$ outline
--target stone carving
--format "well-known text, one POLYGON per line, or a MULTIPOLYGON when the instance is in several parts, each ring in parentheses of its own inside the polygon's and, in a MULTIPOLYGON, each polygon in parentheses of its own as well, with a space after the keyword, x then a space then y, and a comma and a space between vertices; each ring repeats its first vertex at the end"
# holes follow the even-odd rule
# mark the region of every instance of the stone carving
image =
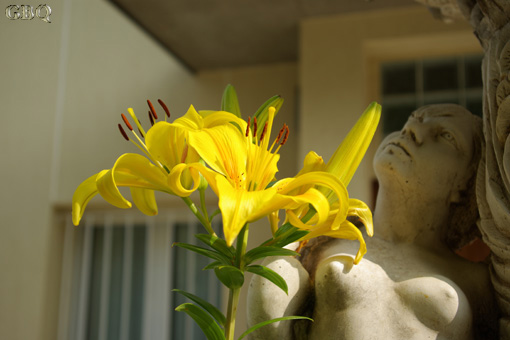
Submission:
POLYGON ((458 5, 457 0, 414 0, 417 2, 427 6, 430 11, 435 18, 440 19, 447 23, 453 22, 455 20, 462 19, 463 15, 461 10, 458 5))
POLYGON ((510 126, 510 2, 506 0, 457 0, 458 7, 470 23, 485 52, 482 68, 484 91, 484 132, 486 144, 484 160, 481 164, 477 184, 478 203, 481 217, 480 229, 484 240, 491 250, 491 277, 499 307, 501 311, 500 325, 500 339, 510 340, 510 140, 509 136, 510 126))
POLYGON ((451 252, 471 240, 477 234, 476 221, 478 217, 476 206, 474 184, 482 147, 481 121, 463 108, 452 104, 424 106, 413 113, 402 131, 390 135, 384 140, 375 156, 374 165, 380 185, 374 217, 375 236, 367 239, 368 252, 358 265, 352 265, 358 245, 352 241, 321 238, 310 242, 303 250, 301 258, 274 258, 265 264, 282 275, 290 285, 288 296, 271 283, 259 277, 253 277, 248 295, 248 316, 250 324, 286 315, 310 315, 316 322, 281 322, 261 329, 250 339, 460 339, 497 339, 496 314, 487 266, 470 262, 451 252))

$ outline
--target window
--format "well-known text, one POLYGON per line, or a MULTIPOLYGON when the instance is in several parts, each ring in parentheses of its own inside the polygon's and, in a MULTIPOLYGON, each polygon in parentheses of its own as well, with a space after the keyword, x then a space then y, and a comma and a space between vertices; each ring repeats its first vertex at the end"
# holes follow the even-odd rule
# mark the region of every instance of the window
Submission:
POLYGON ((381 81, 383 115, 382 120, 384 134, 401 129, 412 111, 421 106, 438 103, 454 103, 462 105, 475 114, 482 116, 482 98, 483 90, 481 72, 482 55, 467 55, 458 57, 417 60, 382 64, 381 81))
MULTIPOLYGON (((68 217, 66 223, 59 332, 59 339, 94 340, 182 339, 187 340, 205 339, 201 331, 190 317, 173 309, 187 299, 170 290, 177 288, 191 292, 211 302, 220 308, 223 292, 213 271, 200 271, 209 263, 206 259, 191 252, 177 247, 172 247, 173 242, 197 243, 194 234, 205 232, 191 213, 183 210, 160 212, 158 216, 148 218, 134 213, 118 212, 87 212, 80 228, 74 227, 68 217)), ((217 231, 222 228, 218 223, 215 227, 217 231)))

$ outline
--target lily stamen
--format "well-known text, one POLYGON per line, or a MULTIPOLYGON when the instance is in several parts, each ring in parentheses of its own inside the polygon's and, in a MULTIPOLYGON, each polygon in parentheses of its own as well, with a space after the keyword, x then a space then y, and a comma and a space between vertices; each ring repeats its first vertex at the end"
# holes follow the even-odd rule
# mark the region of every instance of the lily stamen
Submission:
POLYGON ((274 147, 277 143, 279 143, 280 140, 285 130, 285 125, 283 126, 279 132, 278 136, 276 138, 272 144, 269 150, 270 153, 274 147))
POLYGON ((124 138, 125 139, 128 141, 130 140, 123 128, 121 124, 118 124, 118 129, 119 127, 120 132, 124 138))
POLYGON ((145 131, 141 125, 140 121, 137 118, 132 108, 128 108, 128 112, 137 126, 143 138, 145 138, 146 133, 145 132, 145 131))
POLYGON ((155 110, 153 105, 150 100, 147 100, 147 103, 154 118, 155 119, 156 119, 157 121, 158 117, 155 110))
POLYGON ((160 99, 158 99, 158 103, 161 105, 165 112, 167 117, 170 118, 170 112, 168 108, 164 102, 160 99))
POLYGON ((148 111, 148 115, 150 120, 151 126, 155 126, 154 125, 155 122, 152 114, 151 111, 148 111))
POLYGON ((126 116, 122 113, 121 112, 121 116, 124 122, 130 131, 133 131, 133 129, 129 121, 127 120, 126 116))
POLYGON ((288 138, 290 130, 289 129, 288 125, 284 124, 286 131, 285 130, 285 135, 281 143, 280 142, 280 146, 283 146, 286 142, 288 138))
POLYGON ((249 135, 251 121, 251 117, 248 117, 247 127, 246 129, 245 136, 248 137, 249 135))
POLYGON ((264 126, 263 130, 260 137, 260 141, 262 141, 267 131, 268 123, 266 122, 264 126))
MULTIPOLYGON (((120 114, 125 124, 128 128, 133 134, 138 142, 137 144, 133 139, 129 138, 124 130, 120 124, 118 124, 119 129, 121 133, 126 140, 130 141, 137 147, 156 165, 166 174, 169 171, 162 164, 153 157, 145 144, 142 140, 134 130, 131 124, 123 113, 120 114)), ((139 132, 142 137, 145 137, 145 134, 141 125, 140 121, 139 121, 131 108, 129 108, 128 111, 136 123, 139 132)), ((151 116, 150 112, 148 116, 151 116)))

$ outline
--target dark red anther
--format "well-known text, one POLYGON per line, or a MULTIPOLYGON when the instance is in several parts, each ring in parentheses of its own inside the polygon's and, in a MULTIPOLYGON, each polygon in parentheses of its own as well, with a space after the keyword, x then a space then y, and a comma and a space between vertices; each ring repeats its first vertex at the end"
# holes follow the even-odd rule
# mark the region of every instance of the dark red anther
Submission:
POLYGON ((263 139, 267 131, 267 129, 268 123, 266 122, 264 126, 263 130, 261 134, 260 139, 261 140, 263 139))
POLYGON ((257 124, 257 120, 256 117, 254 117, 253 122, 253 136, 256 136, 257 132, 257 128, 258 128, 257 124))
POLYGON ((250 126, 251 122, 251 117, 248 117, 247 127, 246 129, 245 136, 248 137, 249 135, 250 126))
POLYGON ((289 133, 289 129, 287 125, 285 124, 284 123, 285 133, 285 134, 281 143, 280 144, 280 145, 284 145, 286 142, 288 138, 289 133))
POLYGON ((154 117, 154 119, 158 119, 158 117, 155 110, 153 105, 150 100, 147 100, 147 103, 150 109, 150 111, 154 117))
POLYGON ((129 138, 124 130, 121 125, 122 124, 118 124, 118 127, 121 133, 125 140, 126 139, 128 142, 129 140, 129 138))
POLYGON ((279 133, 275 141, 275 144, 278 143, 282 136, 284 131, 285 131, 285 125, 279 132, 279 133))
POLYGON ((130 131, 133 131, 133 129, 131 125, 124 114, 122 113, 121 115, 124 122, 130 131))
POLYGON ((150 120, 151 126, 153 126, 155 122, 154 121, 153 115, 152 115, 151 111, 148 111, 148 115, 150 120))
POLYGON ((170 118, 170 112, 168 108, 164 102, 160 99, 158 99, 158 103, 161 105, 165 112, 168 118, 170 118))

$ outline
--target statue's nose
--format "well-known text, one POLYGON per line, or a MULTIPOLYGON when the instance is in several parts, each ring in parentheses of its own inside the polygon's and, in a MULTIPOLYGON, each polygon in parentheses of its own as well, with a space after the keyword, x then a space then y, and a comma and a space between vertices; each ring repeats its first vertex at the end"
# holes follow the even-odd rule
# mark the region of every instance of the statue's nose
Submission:
POLYGON ((414 119, 410 119, 405 125, 403 129, 402 130, 402 135, 409 137, 415 144, 419 146, 423 143, 424 137, 424 128, 423 123, 419 122, 419 121, 414 119))

